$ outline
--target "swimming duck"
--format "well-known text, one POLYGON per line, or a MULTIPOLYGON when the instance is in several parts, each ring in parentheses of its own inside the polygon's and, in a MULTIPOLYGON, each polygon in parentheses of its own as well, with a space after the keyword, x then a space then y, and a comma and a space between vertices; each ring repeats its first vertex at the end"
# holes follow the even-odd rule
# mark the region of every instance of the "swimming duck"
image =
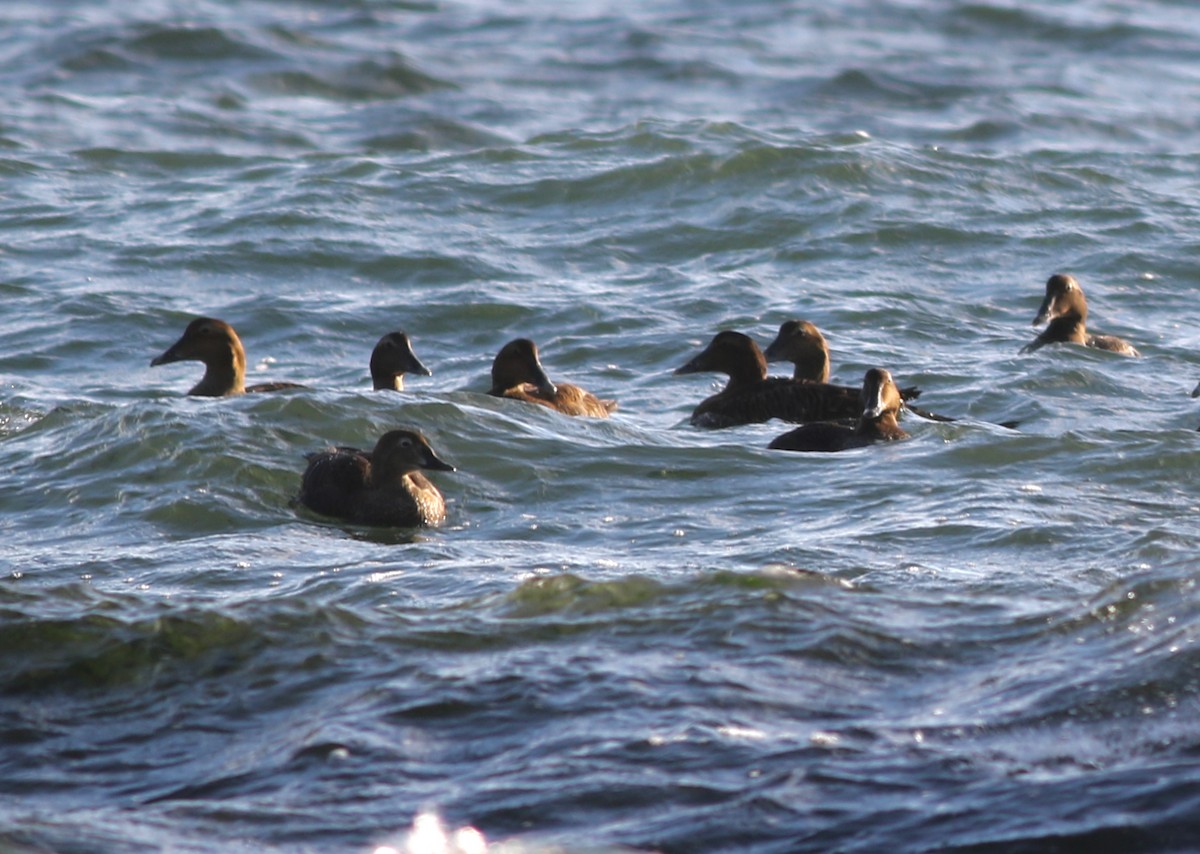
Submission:
POLYGON ((615 400, 601 399, 577 386, 566 383, 556 384, 550 381, 540 361, 537 346, 531 339, 522 338, 511 341, 502 347, 494 360, 491 371, 492 386, 488 393, 493 396, 515 399, 548 407, 566 415, 605 418, 618 408, 615 400))
POLYGON ((414 352, 408 335, 401 330, 385 334, 377 343, 370 357, 370 369, 374 390, 403 390, 405 374, 410 372, 421 376, 431 376, 431 372, 419 359, 414 352))
POLYGON ((439 458, 423 435, 413 430, 399 429, 384 433, 370 452, 348 447, 337 447, 307 455, 308 465, 303 475, 298 500, 315 512, 357 524, 401 527, 436 526, 445 519, 445 503, 441 492, 419 470, 455 471, 454 467, 439 458))
POLYGON ((904 404, 899 392, 888 370, 873 367, 865 373, 860 399, 861 414, 855 427, 826 422, 805 424, 774 439, 768 447, 772 449, 811 452, 832 452, 861 447, 879 442, 903 439, 909 436, 897 423, 897 417, 904 404))
POLYGON ((1119 337, 1089 334, 1086 329, 1087 309, 1086 299, 1080 286, 1073 276, 1066 274, 1054 274, 1047 280, 1045 297, 1033 322, 1035 326, 1048 321, 1049 325, 1035 340, 1022 348, 1019 353, 1032 352, 1049 343, 1068 342, 1136 357, 1141 355, 1133 346, 1119 337))
POLYGON ((246 360, 243 346, 232 326, 219 319, 200 317, 190 322, 180 339, 150 363, 151 367, 181 361, 199 361, 205 364, 205 375, 188 393, 188 395, 217 397, 304 387, 296 383, 276 382, 257 384, 248 387, 244 385, 246 360))
POLYGON ((824 383, 830 380, 830 359, 828 345, 820 330, 809 321, 795 319, 786 321, 781 325, 777 335, 763 353, 768 362, 785 361, 794 363, 793 379, 798 380, 824 383))
MULTIPOLYGON (((820 330, 811 322, 804 320, 789 320, 782 324, 776 337, 763 353, 768 362, 785 361, 794 363, 793 380, 802 381, 828 383, 830 374, 830 358, 828 345, 820 330)), ((900 389, 901 396, 906 402, 917 399, 921 393, 918 387, 900 389)), ((856 395, 858 389, 851 389, 856 395)))
POLYGON ((768 377, 767 362, 761 350, 750 337, 740 332, 727 330, 717 333, 704 351, 673 372, 678 375, 702 372, 727 373, 729 381, 723 390, 703 400, 693 411, 690 421, 694 426, 713 429, 767 421, 773 418, 794 422, 856 418, 861 410, 858 390, 848 387, 776 377, 768 377))

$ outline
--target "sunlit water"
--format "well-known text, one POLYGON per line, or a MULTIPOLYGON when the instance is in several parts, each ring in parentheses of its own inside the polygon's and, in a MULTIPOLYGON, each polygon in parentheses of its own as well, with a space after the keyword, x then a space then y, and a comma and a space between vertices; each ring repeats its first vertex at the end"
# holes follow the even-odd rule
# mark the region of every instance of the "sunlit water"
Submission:
POLYGON ((1189 850, 1200 846, 1200 611, 1197 607, 1198 334, 1200 21, 1187 3, 860 2, 426 3, 314 0, 80 2, 0 5, 0 742, 0 849, 70 852, 212 851, 484 852, 611 851, 1189 850), (836 378, 852 385, 874 364, 923 389, 920 405, 960 421, 904 420, 912 441, 825 457, 766 451, 781 423, 704 433, 686 419, 720 377, 671 375, 721 328, 741 329, 765 344, 788 317, 812 319, 831 340, 836 378), (458 472, 433 474, 449 501, 448 525, 426 532, 349 529, 292 507, 305 453, 331 443, 366 446, 397 425, 418 426, 458 472), (252 378, 299 380, 306 389, 223 401, 186 398, 200 365, 148 366, 200 314, 228 319, 246 342, 252 378), (537 340, 549 374, 621 401, 610 421, 575 420, 484 395, 492 355, 517 335, 537 340), (1021 357, 1048 274, 1072 271, 1090 296, 1092 328, 1133 340, 1142 360, 1064 346, 1021 357), (404 395, 371 393, 365 365, 375 340, 405 327, 433 377, 410 377, 404 395))

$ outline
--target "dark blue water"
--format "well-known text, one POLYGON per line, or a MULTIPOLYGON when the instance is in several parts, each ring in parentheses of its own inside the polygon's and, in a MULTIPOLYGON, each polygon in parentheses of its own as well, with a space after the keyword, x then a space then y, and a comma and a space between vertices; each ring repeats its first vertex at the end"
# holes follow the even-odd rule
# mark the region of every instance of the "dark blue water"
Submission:
POLYGON ((656 3, 158 2, 6 3, 0 14, 0 847, 16 852, 272 851, 407 852, 1187 851, 1200 847, 1200 610, 1195 603, 1200 406, 1187 396, 1200 378, 1198 162, 1200 26, 1187 3, 738 2, 656 3), (765 345, 789 317, 813 320, 831 341, 835 378, 852 384, 876 364, 923 390, 920 405, 959 421, 904 420, 911 441, 815 458, 766 450, 781 423, 702 433, 687 418, 720 377, 671 375, 720 329, 741 329, 765 345), (432 475, 449 501, 447 525, 422 532, 344 527, 292 507, 306 453, 331 443, 364 446, 399 425, 416 426, 459 471, 432 475), (219 400, 188 398, 199 364, 149 365, 198 314, 227 319, 246 342, 250 380, 295 380, 308 389, 219 400), (573 419, 485 395, 492 355, 518 335, 537 340, 549 375, 621 401, 609 421, 573 419), (1090 297, 1089 327, 1132 340, 1141 360, 1063 345, 1021 356, 1049 274, 1073 272, 1090 297), (375 340, 404 327, 433 377, 410 377, 404 395, 372 394, 365 365, 375 340))

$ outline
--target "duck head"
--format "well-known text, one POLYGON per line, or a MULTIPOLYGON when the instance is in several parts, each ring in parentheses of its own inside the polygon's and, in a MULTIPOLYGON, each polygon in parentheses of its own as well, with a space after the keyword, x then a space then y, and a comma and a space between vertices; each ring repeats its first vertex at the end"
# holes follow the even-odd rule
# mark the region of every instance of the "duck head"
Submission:
POLYGON ((534 385, 541 394, 551 397, 557 395, 557 387, 549 379, 540 361, 537 345, 526 337, 507 342, 494 359, 491 371, 492 387, 490 393, 494 395, 502 395, 506 391, 526 383, 534 385))
POLYGON ((404 331, 396 331, 384 335, 377 343, 370 357, 370 371, 375 389, 403 390, 403 376, 407 373, 431 377, 431 372, 419 359, 413 350, 410 338, 404 331))

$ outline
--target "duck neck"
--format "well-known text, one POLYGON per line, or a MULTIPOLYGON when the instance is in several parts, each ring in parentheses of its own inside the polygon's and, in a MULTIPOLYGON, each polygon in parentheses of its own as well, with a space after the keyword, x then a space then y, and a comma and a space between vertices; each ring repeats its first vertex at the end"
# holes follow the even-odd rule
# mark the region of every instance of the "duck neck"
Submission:
POLYGON ((830 374, 830 362, 828 354, 822 353, 803 357, 795 362, 794 380, 822 383, 828 383, 830 374))
POLYGON ((1061 342, 1086 343, 1087 336, 1084 316, 1076 312, 1057 317, 1050 321, 1044 334, 1045 340, 1061 342))
POLYGON ((738 360, 728 368, 729 380, 725 390, 732 391, 741 390, 755 386, 764 381, 768 375, 767 363, 760 354, 756 359, 752 356, 738 360))
POLYGON ((206 369, 203 379, 188 393, 192 395, 209 396, 222 396, 240 394, 245 392, 245 356, 243 348, 236 342, 230 342, 229 350, 220 354, 219 358, 213 358, 205 362, 206 369))
POLYGON ((389 390, 402 391, 404 386, 403 381, 403 374, 399 374, 389 375, 385 373, 375 373, 373 376, 373 384, 374 390, 389 390))
POLYGON ((896 412, 890 410, 874 418, 860 418, 855 433, 860 436, 886 436, 900 431, 896 412))
POLYGON ((377 462, 373 460, 371 470, 371 482, 373 486, 377 487, 402 481, 407 474, 414 470, 412 466, 392 461, 377 462))

